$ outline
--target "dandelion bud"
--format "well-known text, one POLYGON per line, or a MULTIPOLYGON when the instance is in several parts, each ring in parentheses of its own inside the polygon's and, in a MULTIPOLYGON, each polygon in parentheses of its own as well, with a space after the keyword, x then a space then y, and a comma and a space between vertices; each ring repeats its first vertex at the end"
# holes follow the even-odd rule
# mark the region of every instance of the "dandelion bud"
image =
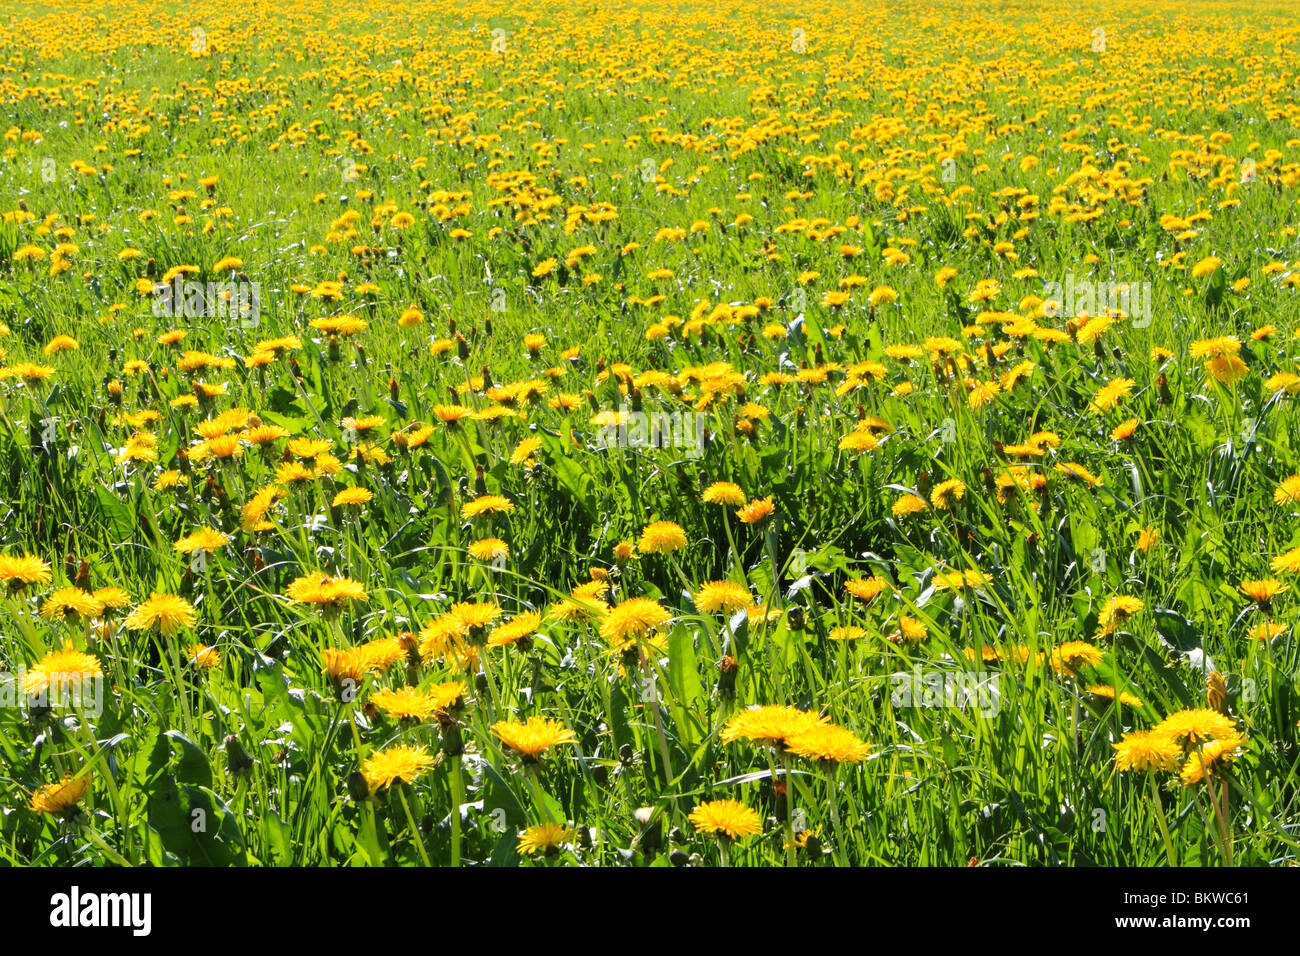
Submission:
POLYGON ((370 788, 365 778, 359 770, 354 770, 349 775, 347 779, 347 786, 349 797, 355 802, 362 802, 369 799, 370 795, 370 788))
POLYGON ((1217 671, 1211 671, 1206 679, 1207 691, 1207 701, 1210 708, 1224 714, 1227 714, 1227 687, 1223 676, 1217 671))
POLYGON ((1167 405, 1172 404, 1173 398, 1166 377, 1164 373, 1159 373, 1157 380, 1159 400, 1160 404, 1167 405))
POLYGON ((737 659, 730 655, 724 655, 718 663, 720 675, 718 681, 718 692, 725 697, 730 698, 734 696, 736 678, 739 667, 737 659))
POLYGON ((406 653, 411 666, 418 666, 419 662, 419 651, 418 642, 414 634, 408 631, 402 631, 397 637, 398 646, 406 653))
POLYGON ((242 744, 237 735, 232 734, 226 736, 223 741, 227 757, 227 771, 234 776, 240 776, 248 774, 251 770, 253 765, 253 759, 242 744))
POLYGON ((460 725, 454 722, 442 726, 442 753, 448 757, 458 757, 463 754, 464 748, 460 725))
POLYGON ((634 817, 642 829, 636 838, 636 846, 646 853, 651 853, 663 847, 663 828, 661 819, 655 819, 653 809, 649 807, 641 807, 634 812, 634 817))

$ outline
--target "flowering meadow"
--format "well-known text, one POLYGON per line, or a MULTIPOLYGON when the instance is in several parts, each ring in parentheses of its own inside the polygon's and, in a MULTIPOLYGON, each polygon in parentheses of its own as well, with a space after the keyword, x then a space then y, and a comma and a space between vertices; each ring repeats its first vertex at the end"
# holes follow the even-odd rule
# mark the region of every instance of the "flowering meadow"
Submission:
POLYGON ((490 3, 473 0, 171 4, 148 0, 47 4, 17 0, 0 17, 0 858, 9 865, 526 866, 1238 866, 1294 863, 1300 844, 1300 640, 1300 16, 1269 0, 983 0, 490 3))

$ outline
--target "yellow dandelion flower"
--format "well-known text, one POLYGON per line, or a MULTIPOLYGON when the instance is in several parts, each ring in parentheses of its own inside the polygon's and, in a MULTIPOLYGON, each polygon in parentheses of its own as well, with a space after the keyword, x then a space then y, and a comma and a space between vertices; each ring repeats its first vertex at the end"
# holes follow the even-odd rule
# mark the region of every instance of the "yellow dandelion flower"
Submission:
POLYGON ((507 748, 521 755, 525 762, 535 762, 548 750, 556 746, 578 742, 576 735, 560 721, 533 715, 525 721, 497 721, 492 728, 493 732, 507 748))
POLYGON ((433 766, 434 759, 423 746, 395 746, 371 755, 362 763, 361 772, 372 794, 386 788, 399 781, 410 783, 433 766))
POLYGON ((656 521, 646 526, 641 534, 638 546, 642 554, 667 553, 685 548, 688 543, 687 537, 680 525, 669 521, 656 521))
POLYGON ((762 824, 758 813, 738 801, 730 799, 706 801, 696 806, 689 815, 689 820, 698 832, 732 840, 762 834, 762 824))
POLYGON ((156 630, 164 637, 184 628, 192 627, 198 619, 195 610, 185 599, 173 594, 156 593, 139 605, 126 617, 125 624, 129 630, 156 630))

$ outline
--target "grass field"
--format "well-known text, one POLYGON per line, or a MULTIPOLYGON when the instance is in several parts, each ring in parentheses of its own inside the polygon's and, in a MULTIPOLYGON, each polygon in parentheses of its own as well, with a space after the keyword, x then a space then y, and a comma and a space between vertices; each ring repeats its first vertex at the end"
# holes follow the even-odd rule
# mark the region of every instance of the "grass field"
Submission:
POLYGON ((0 365, 0 859, 15 865, 1290 865, 1300 844, 1296 596, 1300 581, 1300 18, 1281 2, 698 3, 109 3, 8 3, 0 30, 0 365))

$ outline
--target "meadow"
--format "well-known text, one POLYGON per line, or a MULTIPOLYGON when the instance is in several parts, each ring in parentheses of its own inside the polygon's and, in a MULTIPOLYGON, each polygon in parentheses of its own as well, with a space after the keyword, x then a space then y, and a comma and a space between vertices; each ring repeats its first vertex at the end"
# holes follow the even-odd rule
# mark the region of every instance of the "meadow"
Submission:
POLYGON ((454 2, 15 2, 0 25, 0 860, 11 865, 442 866, 1290 866, 1300 845, 1296 592, 1300 585, 1300 18, 1291 4, 1235 0, 638 3, 454 2))

